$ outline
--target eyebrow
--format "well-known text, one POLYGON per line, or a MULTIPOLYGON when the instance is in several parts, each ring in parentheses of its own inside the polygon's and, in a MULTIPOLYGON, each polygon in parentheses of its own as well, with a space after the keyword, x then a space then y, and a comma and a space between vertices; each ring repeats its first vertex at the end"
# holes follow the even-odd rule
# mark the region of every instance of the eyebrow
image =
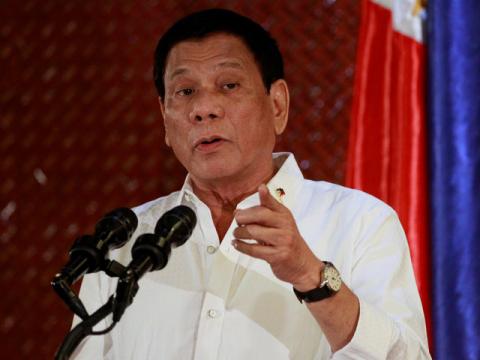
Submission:
POLYGON ((244 69, 244 67, 240 62, 234 61, 225 61, 216 65, 215 68, 229 68, 240 69, 244 69))
MULTIPOLYGON (((215 69, 222 68, 230 68, 242 70, 244 67, 240 62, 234 61, 225 61, 215 65, 215 69)), ((190 69, 184 67, 180 67, 175 70, 170 76, 170 80, 171 80, 175 77, 183 74, 188 72, 189 70, 190 69)))
POLYGON ((184 73, 188 72, 188 69, 186 68, 177 68, 170 76, 170 80, 171 80, 175 77, 184 73))

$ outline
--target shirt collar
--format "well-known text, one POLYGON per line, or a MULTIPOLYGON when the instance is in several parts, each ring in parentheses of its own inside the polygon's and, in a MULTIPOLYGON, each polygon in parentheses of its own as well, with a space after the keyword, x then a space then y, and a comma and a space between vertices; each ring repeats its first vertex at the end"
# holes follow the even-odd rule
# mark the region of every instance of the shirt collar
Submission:
POLYGON ((291 153, 284 152, 282 153, 273 153, 273 161, 280 166, 277 172, 268 183, 267 186, 271 194, 281 203, 291 210, 292 209, 304 178, 293 154, 291 153))
MULTIPOLYGON (((304 178, 293 154, 286 152, 272 153, 272 155, 276 168, 278 168, 277 172, 267 184, 267 187, 272 195, 280 202, 288 208, 292 210, 303 180, 304 178)), ((188 174, 179 193, 177 204, 193 205, 201 201, 198 198, 194 193, 191 184, 191 176, 188 174)), ((258 191, 240 202, 238 205, 239 208, 244 208, 255 205, 259 203, 258 191)))

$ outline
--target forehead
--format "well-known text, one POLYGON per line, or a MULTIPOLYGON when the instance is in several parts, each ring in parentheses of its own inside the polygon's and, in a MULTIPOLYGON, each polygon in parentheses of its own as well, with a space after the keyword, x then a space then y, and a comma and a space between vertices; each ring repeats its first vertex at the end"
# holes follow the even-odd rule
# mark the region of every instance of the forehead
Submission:
POLYGON ((244 68, 249 71, 252 66, 258 68, 253 54, 241 38, 230 34, 219 33, 213 34, 201 39, 191 39, 180 42, 173 47, 168 54, 165 71, 166 78, 191 67, 196 66, 214 66, 220 63, 226 63, 235 67, 244 68))

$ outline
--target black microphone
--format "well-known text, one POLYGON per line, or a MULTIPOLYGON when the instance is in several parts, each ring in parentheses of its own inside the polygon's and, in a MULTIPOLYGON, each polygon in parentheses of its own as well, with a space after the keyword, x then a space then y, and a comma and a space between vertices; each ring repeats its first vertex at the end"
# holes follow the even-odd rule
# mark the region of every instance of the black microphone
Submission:
POLYGON ((166 266, 171 252, 171 249, 182 245, 188 240, 196 224, 196 215, 188 206, 180 205, 166 212, 158 221, 153 234, 142 234, 136 241, 132 248, 132 261, 127 268, 135 273, 137 280, 149 271, 159 270, 166 266))
POLYGON ((130 305, 138 289, 137 281, 147 272, 150 271, 159 270, 165 267, 169 259, 171 249, 182 245, 188 240, 196 224, 196 216, 193 210, 186 206, 180 205, 166 212, 158 221, 153 234, 147 233, 138 237, 132 248, 132 260, 117 285, 116 298, 113 315, 113 322, 119 321, 127 306, 130 305))
POLYGON ((70 288, 70 286, 86 273, 96 272, 103 269, 108 259, 106 259, 108 251, 121 247, 129 240, 136 228, 138 223, 137 217, 133 211, 127 208, 119 208, 108 213, 101 218, 96 225, 94 235, 85 235, 76 239, 69 252, 70 259, 62 270, 56 274, 51 283, 54 289, 58 294, 77 315, 84 317, 88 315, 78 298, 70 288))
POLYGON ((108 251, 121 247, 129 240, 136 228, 138 223, 137 217, 133 211, 127 208, 119 208, 108 213, 101 218, 96 225, 94 235, 85 235, 77 238, 69 252, 70 259, 66 265, 57 276, 65 279, 67 283, 71 285, 86 273, 96 272, 100 270, 105 261, 108 251))

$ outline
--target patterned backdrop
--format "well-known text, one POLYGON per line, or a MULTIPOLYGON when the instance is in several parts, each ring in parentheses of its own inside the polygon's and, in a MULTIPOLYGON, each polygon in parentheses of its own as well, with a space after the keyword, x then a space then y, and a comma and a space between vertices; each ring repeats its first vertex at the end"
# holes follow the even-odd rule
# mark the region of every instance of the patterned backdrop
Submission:
POLYGON ((50 280, 66 261, 69 247, 78 235, 92 232, 95 223, 105 212, 120 206, 133 206, 165 194, 179 187, 183 181, 184 171, 163 143, 163 131, 152 79, 152 53, 159 36, 173 20, 189 12, 207 7, 220 6, 234 9, 257 20, 278 39, 286 64, 286 78, 290 85, 292 98, 290 123, 278 146, 279 150, 294 151, 307 177, 343 183, 343 177, 351 99, 359 9, 357 0, 266 1, 108 1, 7 0, 0 2, 0 244, 0 282, 2 293, 0 300, 0 357, 6 359, 50 359, 70 326, 71 314, 49 286, 50 280))

